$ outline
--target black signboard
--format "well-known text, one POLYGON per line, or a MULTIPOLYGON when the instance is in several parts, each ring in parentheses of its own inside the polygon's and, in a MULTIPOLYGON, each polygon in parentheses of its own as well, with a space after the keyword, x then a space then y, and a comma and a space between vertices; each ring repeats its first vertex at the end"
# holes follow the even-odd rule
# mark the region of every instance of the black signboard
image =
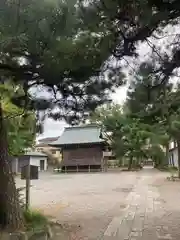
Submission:
MULTIPOLYGON (((38 174, 39 176, 38 172, 39 174, 38 170, 38 166, 30 165, 30 180, 33 180, 38 179, 38 174)), ((21 168, 21 179, 27 179, 28 171, 28 166, 25 166, 21 168)))

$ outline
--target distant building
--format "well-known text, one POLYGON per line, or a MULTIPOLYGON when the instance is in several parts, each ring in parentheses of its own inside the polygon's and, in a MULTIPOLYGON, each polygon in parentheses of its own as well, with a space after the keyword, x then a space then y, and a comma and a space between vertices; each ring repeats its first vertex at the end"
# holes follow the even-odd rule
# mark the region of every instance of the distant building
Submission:
POLYGON ((169 165, 173 166, 178 167, 178 152, 177 143, 175 141, 171 141, 169 145, 169 165))
POLYGON ((47 155, 39 152, 27 152, 27 153, 18 157, 11 157, 9 158, 11 162, 12 170, 15 173, 19 173, 21 172, 21 168, 29 164, 31 165, 38 166, 38 170, 41 171, 46 171, 48 167, 47 160, 47 155))
POLYGON ((48 145, 55 141, 60 137, 58 136, 59 137, 44 138, 39 140, 38 143, 37 145, 36 143, 35 149, 36 151, 41 152, 47 154, 49 163, 51 166, 51 164, 54 165, 58 165, 61 161, 62 160, 61 149, 50 145, 48 145))
POLYGON ((65 128, 63 134, 55 141, 49 144, 52 146, 57 148, 61 148, 62 152, 62 158, 61 167, 63 171, 78 171, 76 172, 83 171, 101 171, 105 168, 105 164, 103 154, 106 145, 105 141, 101 137, 101 130, 99 126, 93 125, 89 125, 77 126, 65 128))

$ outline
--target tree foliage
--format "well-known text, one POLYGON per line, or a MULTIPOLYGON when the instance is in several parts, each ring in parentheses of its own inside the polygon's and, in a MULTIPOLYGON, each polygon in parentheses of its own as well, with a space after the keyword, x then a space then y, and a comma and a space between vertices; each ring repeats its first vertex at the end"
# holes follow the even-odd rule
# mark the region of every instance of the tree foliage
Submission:
MULTIPOLYGON (((22 90, 21 86, 13 86, 11 82, 1 85, 0 86, 0 91, 2 107, 4 113, 6 128, 7 126, 8 136, 8 152, 10 156, 17 156, 23 153, 27 148, 32 147, 33 144, 35 139, 36 131, 36 124, 35 113, 28 111, 25 110, 18 107, 11 102, 10 99, 14 94, 14 88, 19 88, 18 92, 22 92, 22 90)), ((18 94, 17 91, 16 94, 18 94)))
MULTIPOLYGON (((151 124, 153 127, 157 137, 155 143, 155 147, 158 144, 164 146, 166 149, 166 164, 168 164, 168 160, 169 156, 168 152, 169 148, 169 142, 172 140, 178 141, 179 137, 179 122, 180 118, 179 97, 179 85, 175 85, 168 81, 161 85, 157 87, 153 88, 152 85, 156 80, 158 81, 159 79, 153 77, 150 73, 147 65, 143 65, 139 70, 136 77, 130 86, 128 93, 127 100, 127 104, 129 108, 132 115, 137 117, 141 122, 151 124), (144 73, 144 75, 141 74, 144 73)), ((160 160, 156 161, 160 164, 160 160)))
MULTIPOLYGON (((152 46, 154 52, 159 52, 159 48, 157 45, 153 48, 153 44, 151 45, 150 37, 155 40, 162 40, 159 38, 167 37, 172 34, 167 34, 167 26, 178 26, 179 22, 178 19, 180 15, 180 4, 178 0, 171 1, 171 0, 163 1, 165 0, 136 0, 138 1, 131 0, 127 1, 117 0, 110 2, 107 0, 101 0, 99 1, 92 1, 88 6, 84 6, 85 10, 83 15, 88 16, 87 23, 90 18, 94 20, 95 24, 94 25, 99 27, 102 32, 102 27, 109 35, 113 34, 111 38, 115 46, 111 51, 115 58, 120 59, 125 56, 137 57, 139 44, 146 42, 152 46), (86 14, 87 10, 89 14, 86 14)), ((163 82, 171 76, 173 75, 174 69, 179 68, 179 35, 173 32, 173 35, 168 45, 171 46, 168 55, 165 47, 164 50, 158 57, 159 64, 154 65, 154 69, 153 73, 156 74, 161 73, 159 76, 161 81, 163 82)), ((89 27, 88 23, 86 27, 89 27)))
POLYGON ((180 67, 179 40, 179 34, 175 32, 179 25, 180 8, 180 4, 178 0, 170 1, 165 1, 161 0, 157 1, 150 0, 128 1, 114 1, 113 3, 105 0, 96 3, 94 1, 90 3, 89 11, 92 15, 98 12, 98 17, 93 18, 95 21, 100 22, 106 32, 113 35, 112 39, 115 46, 111 51, 115 60, 121 63, 125 56, 129 56, 125 60, 135 76, 135 79, 130 83, 130 87, 128 92, 127 107, 130 118, 135 118, 142 124, 147 124, 152 127, 153 134, 153 128, 157 130, 157 137, 152 137, 151 144, 152 148, 151 152, 157 153, 158 156, 163 156, 161 149, 158 145, 163 145, 167 147, 169 141, 172 137, 176 139, 179 134, 177 129, 179 114, 178 105, 179 103, 177 98, 178 90, 175 90, 169 80, 173 77, 177 76, 177 71, 180 67), (129 64, 129 60, 132 61, 139 57, 139 48, 141 48, 143 42, 150 51, 149 56, 143 61, 139 58, 138 68, 129 64), (171 30, 173 28, 173 34, 171 30))
MULTIPOLYGON (((19 109, 34 110, 38 111, 38 124, 46 116, 52 117, 59 120, 64 118, 69 123, 76 124, 99 105, 109 100, 109 93, 113 91, 123 83, 124 75, 111 62, 107 61, 111 56, 109 48, 113 43, 111 43, 110 35, 106 34, 99 35, 83 28, 84 22, 81 15, 82 11, 78 6, 78 1, 62 1, 58 0, 40 2, 32 0, 8 1, 4 0, 0 2, 0 47, 1 51, 0 56, 0 82, 3 84, 11 79, 14 85, 21 85, 23 90, 19 95, 15 87, 12 97, 10 94, 10 101, 14 104, 11 113, 19 111, 19 109), (45 93, 39 95, 38 89, 45 93), (13 108, 16 105, 18 109, 13 108)), ((5 127, 6 119, 2 106, 2 101, 0 101, 0 174, 0 209, 3 209, 0 215, 0 224, 12 229, 23 228, 23 221, 16 194, 15 186, 8 160, 8 146, 7 141, 9 141, 11 146, 10 151, 15 151, 12 149, 11 139, 6 130, 14 131, 15 123, 19 124, 20 118, 12 123, 7 123, 7 128, 5 127)), ((23 125, 19 125, 21 132, 25 130, 23 125)), ((22 141, 18 137, 19 144, 22 141)), ((23 123, 27 123, 23 118, 23 123)))
MULTIPOLYGON (((50 102, 40 99, 31 99, 34 107, 44 109, 49 109, 53 110, 56 106, 56 113, 49 114, 57 119, 64 117, 70 122, 82 118, 83 113, 93 109, 108 99, 108 90, 114 87, 122 84, 122 72, 121 65, 116 65, 112 64, 113 56, 119 61, 125 56, 136 57, 138 54, 138 43, 145 41, 149 44, 149 37, 157 38, 162 35, 164 30, 168 24, 175 25, 180 13, 180 7, 178 1, 165 1, 161 0, 157 1, 147 0, 113 1, 113 3, 106 0, 94 1, 85 4, 84 1, 51 2, 47 1, 39 3, 32 0, 28 2, 24 0, 21 0, 19 4, 3 1, 0 8, 4 10, 0 20, 3 33, 3 37, 1 42, 2 56, 1 68, 5 75, 13 75, 14 81, 22 81, 26 90, 37 84, 39 85, 46 86, 53 96, 50 102), (105 81, 105 70, 111 81, 105 81), (9 18, 9 14, 12 16, 13 24, 9 18), (20 63, 19 59, 23 59, 24 64, 20 63)), ((170 50, 170 56, 164 53, 155 61, 159 64, 154 64, 151 69, 151 75, 153 74, 159 79, 158 84, 165 81, 174 74, 174 69, 178 68, 178 35, 177 35, 170 50)), ((23 99, 28 96, 24 95, 23 99)))
POLYGON ((93 117, 92 116, 92 121, 100 124, 102 128, 104 138, 106 138, 115 153, 117 158, 125 157, 129 159, 129 168, 131 168, 133 163, 133 159, 138 161, 144 158, 148 158, 147 151, 145 147, 147 144, 147 140, 150 136, 149 130, 149 126, 145 124, 140 123, 139 119, 131 117, 124 113, 121 105, 111 104, 113 105, 106 106, 96 110, 93 117))
POLYGON ((113 91, 116 87, 121 85, 124 77, 121 71, 114 69, 113 64, 107 63, 107 60, 110 56, 109 47, 110 41, 109 36, 93 34, 93 32, 83 30, 82 26, 82 19, 79 12, 81 10, 75 5, 76 1, 69 1, 65 2, 55 1, 44 1, 40 3, 32 0, 28 2, 25 0, 21 0, 20 6, 3 0, 2 8, 5 10, 0 18, 3 30, 3 38, 0 44, 1 49, 3 50, 2 54, 0 68, 5 76, 13 76, 14 82, 22 82, 26 94, 14 99, 15 103, 24 107, 27 99, 32 108, 42 110, 46 109, 50 111, 48 115, 56 119, 65 118, 66 121, 73 123, 82 118, 82 117, 97 106, 109 100, 109 90, 113 91), (49 92, 49 99, 27 94, 28 90, 38 85, 42 86, 44 90, 49 92), (8 17, 10 12, 14 23, 8 17), (108 69, 108 74, 103 74, 108 69), (8 23, 9 28, 6 27, 8 23))

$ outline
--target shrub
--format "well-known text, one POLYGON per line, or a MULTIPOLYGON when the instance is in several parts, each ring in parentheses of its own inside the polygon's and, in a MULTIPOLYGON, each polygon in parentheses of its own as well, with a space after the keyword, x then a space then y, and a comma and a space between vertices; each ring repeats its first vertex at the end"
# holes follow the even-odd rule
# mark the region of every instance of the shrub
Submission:
POLYGON ((48 221, 48 219, 41 213, 36 210, 31 210, 33 209, 26 210, 25 207, 25 199, 23 191, 25 190, 25 187, 19 187, 21 188, 17 188, 17 192, 19 199, 20 205, 22 209, 25 222, 27 229, 27 230, 34 229, 38 229, 43 227, 47 225, 48 221))
POLYGON ((171 171, 177 171, 178 169, 178 168, 174 166, 170 166, 167 168, 171 171))
POLYGON ((47 225, 48 221, 47 217, 45 216, 41 213, 35 210, 34 210, 28 209, 30 210, 24 210, 24 212, 23 212, 26 225, 28 229, 33 229, 42 228, 42 227, 47 225))

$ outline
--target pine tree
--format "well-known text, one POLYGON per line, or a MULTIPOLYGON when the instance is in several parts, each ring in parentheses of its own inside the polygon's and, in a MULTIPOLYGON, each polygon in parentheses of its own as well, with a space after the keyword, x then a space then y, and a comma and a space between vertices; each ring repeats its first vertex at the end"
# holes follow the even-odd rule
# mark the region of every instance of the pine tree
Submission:
MULTIPOLYGON (((131 88, 128 92, 127 104, 129 108, 131 114, 141 120, 141 122, 151 125, 153 130, 151 138, 152 140, 151 144, 157 149, 158 145, 163 145, 166 149, 166 156, 164 160, 161 164, 168 165, 169 149, 169 143, 172 139, 178 142, 179 140, 179 129, 178 125, 179 119, 179 85, 175 88, 172 83, 168 81, 163 83, 164 84, 159 84, 160 78, 152 78, 155 76, 151 74, 151 71, 145 71, 148 68, 144 68, 144 64, 138 73, 137 78, 133 82, 130 87, 131 88), (142 75, 142 71, 144 69, 145 75, 142 75), (155 135, 153 138, 153 131, 155 135)), ((161 162, 158 160, 159 164, 161 162)), ((179 161, 180 164, 180 158, 179 161)))
MULTIPOLYGON (((43 111, 55 119, 64 119, 70 123, 75 124, 83 118, 99 105, 109 100, 109 93, 122 84, 123 77, 121 66, 113 64, 114 58, 119 61, 125 56, 137 56, 137 43, 147 41, 149 37, 160 32, 169 24, 175 25, 180 15, 180 5, 179 0, 169 1, 157 0, 122 1, 118 0, 112 2, 107 0, 93 1, 84 4, 84 1, 76 1, 68 0, 67 2, 51 1, 29 1, 25 0, 11 1, 2 0, 0 4, 1 15, 0 16, 0 29, 1 33, 0 44, 1 51, 0 58, 0 72, 1 82, 12 79, 15 84, 21 83, 25 92, 20 96, 15 97, 11 100, 20 107, 28 109, 34 109, 43 111), (38 85, 52 97, 39 98, 31 94, 38 85)), ((160 76, 160 84, 166 82, 180 65, 180 52, 178 43, 179 41, 178 36, 174 40, 169 56, 162 54, 151 73, 160 76)), ((7 150, 7 144, 3 137, 7 135, 3 120, 3 112, 1 106, 0 111, 0 146, 1 164, 6 166, 7 150)), ((20 219, 18 219, 18 213, 15 213, 17 220, 16 222, 11 221, 7 206, 4 202, 5 198, 2 191, 1 203, 6 207, 5 214, 6 224, 14 228, 19 227, 20 219)), ((6 167, 0 174, 5 178, 10 168, 6 167)))
MULTIPOLYGON (((108 48, 112 45, 109 35, 101 35, 96 34, 92 31, 85 29, 83 20, 80 14, 81 10, 78 6, 77 1, 41 1, 27 0, 9 1, 4 0, 0 2, 0 29, 1 33, 0 44, 1 51, 0 58, 0 82, 2 84, 11 79, 15 85, 21 84, 23 90, 21 94, 14 93, 10 100, 14 104, 23 109, 30 110, 36 110, 39 118, 38 123, 46 116, 56 119, 64 119, 71 124, 76 124, 85 117, 97 106, 109 100, 109 93, 122 84, 123 74, 111 64, 105 61, 110 57, 111 53, 108 48), (44 93, 43 97, 38 96, 37 92, 37 88, 41 88, 44 93), (108 73, 105 73, 108 66, 108 73)), ((12 175, 8 158, 7 130, 5 123, 1 98, 0 100, 0 181, 0 207, 1 211, 0 220, 1 225, 12 230, 23 228, 23 221, 16 194, 15 184, 12 175)))
POLYGON ((167 81, 170 77, 174 76, 175 72, 180 66, 180 57, 179 40, 180 42, 179 34, 175 32, 179 27, 180 5, 179 0, 170 1, 172 0, 136 0, 138 1, 130 0, 129 1, 123 0, 118 0, 112 1, 104 0, 96 1, 94 0, 83 6, 84 10, 84 17, 86 20, 86 29, 89 28, 98 33, 102 33, 106 36, 108 35, 111 39, 111 47, 109 48, 112 54, 117 61, 122 60, 126 56, 137 58, 139 54, 139 49, 142 43, 146 43, 147 47, 150 47, 156 56, 156 63, 152 73, 153 73, 159 77, 161 83, 167 81), (88 20, 91 19, 91 22, 88 20))

